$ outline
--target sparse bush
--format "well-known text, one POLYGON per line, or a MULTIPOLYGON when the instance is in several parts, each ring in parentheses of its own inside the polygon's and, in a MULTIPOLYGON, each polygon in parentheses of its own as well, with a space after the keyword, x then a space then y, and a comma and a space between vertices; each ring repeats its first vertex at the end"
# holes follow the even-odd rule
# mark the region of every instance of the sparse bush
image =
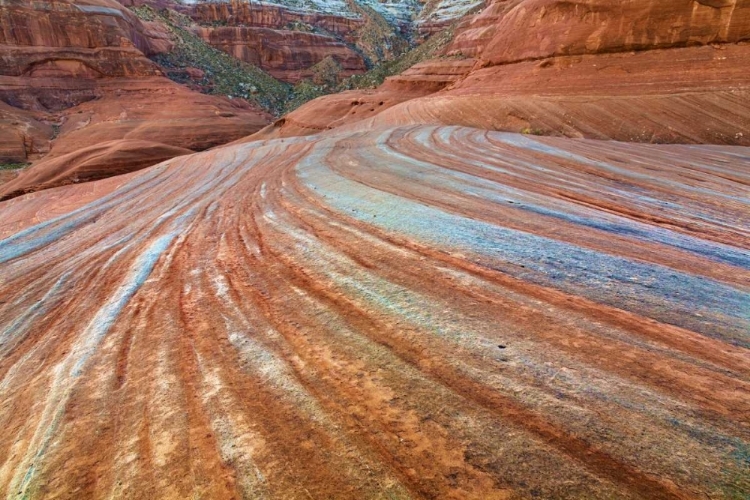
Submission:
POLYGON ((16 170, 24 168, 30 165, 30 163, 21 162, 23 163, 15 162, 0 162, 0 170, 16 170))
POLYGON ((313 74, 312 78, 312 82, 317 85, 327 87, 333 89, 337 86, 340 80, 340 76, 342 69, 341 65, 330 55, 310 68, 313 74))
POLYGON ((545 135, 544 131, 540 129, 528 127, 521 129, 521 134, 528 135, 542 136, 545 135))

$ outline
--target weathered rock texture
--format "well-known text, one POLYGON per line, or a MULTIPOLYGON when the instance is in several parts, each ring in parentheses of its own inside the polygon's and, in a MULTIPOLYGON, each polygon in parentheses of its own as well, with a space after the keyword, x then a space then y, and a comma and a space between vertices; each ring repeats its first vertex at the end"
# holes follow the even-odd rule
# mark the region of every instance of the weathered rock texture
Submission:
POLYGON ((38 192, 0 204, 0 432, 0 495, 25 497, 242 498, 668 499, 743 498, 750 492, 746 458, 750 443, 750 323, 745 309, 750 299, 749 148, 639 145, 525 136, 452 127, 425 126, 287 139, 229 147, 178 158, 134 174, 38 192))
POLYGON ((379 90, 397 92, 420 92, 428 94, 441 90, 463 78, 474 68, 476 61, 472 59, 436 59, 419 63, 398 75, 387 78, 379 90))
POLYGON ((644 142, 672 142, 734 144, 750 144, 750 84, 744 70, 750 62, 749 46, 726 45, 720 48, 705 47, 587 56, 561 57, 543 61, 531 61, 476 70, 449 90, 404 103, 375 118, 378 123, 400 124, 409 123, 445 123, 539 134, 644 142))
POLYGON ((332 58, 341 66, 340 77, 346 77, 364 72, 366 68, 363 57, 343 43, 329 36, 295 31, 253 27, 219 27, 215 28, 199 27, 193 31, 209 44, 239 59, 259 67, 278 79, 289 82, 296 82, 304 78, 313 77, 312 67, 328 57, 332 58))
POLYGON ((648 50, 720 43, 735 43, 750 39, 750 3, 745 0, 671 0, 667 2, 656 2, 648 0, 526 0, 507 12, 496 25, 496 34, 481 56, 491 64, 504 64, 524 60, 560 56, 648 50))
MULTIPOLYGON (((47 187, 114 175, 152 165, 166 158, 165 152, 183 153, 204 150, 254 133, 268 123, 270 116, 240 100, 233 100, 191 92, 183 87, 160 77, 152 79, 114 79, 99 86, 102 97, 56 113, 43 115, 56 124, 57 135, 46 151, 47 155, 25 174, 20 176, 10 185, 0 186, 0 199, 47 187), (139 151, 132 141, 148 141, 148 151, 139 151), (66 159, 61 163, 57 158, 64 155, 66 159), (93 162, 90 158, 92 154, 97 157, 93 162), (128 157, 133 161, 127 166, 128 157)), ((9 126, 0 128, 20 136, 16 143, 26 144, 31 133, 24 122, 12 122, 9 126)))
POLYGON ((76 149, 74 152, 55 157, 49 157, 24 170, 14 179, 0 186, 0 201, 27 193, 73 183, 91 181, 128 173, 148 167, 170 158, 192 153, 193 151, 160 143, 143 140, 117 140, 106 142, 97 141, 96 145, 76 149))
POLYGON ((39 120, 39 114, 14 107, 0 101, 0 162, 26 162, 31 159, 35 159, 49 151, 49 143, 54 133, 53 129, 50 125, 39 120))
POLYGON ((23 175, 14 181, 13 194, 48 185, 47 179, 56 179, 51 185, 104 176, 110 164, 112 174, 148 166, 143 158, 153 157, 153 164, 163 159, 166 151, 202 150, 253 133, 268 123, 270 115, 245 102, 195 93, 164 78, 158 66, 146 57, 170 49, 172 43, 166 31, 156 23, 143 23, 114 0, 37 1, 33 2, 10 0, 0 3, 0 118, 0 161, 28 162, 50 153, 50 158, 111 141, 106 147, 108 158, 119 158, 112 164, 100 157, 96 169, 89 162, 90 148, 72 157, 63 169, 56 163, 43 163, 33 169, 34 175, 23 175), (159 154, 142 154, 127 141, 144 140, 153 143, 148 150, 159 154), (126 155, 132 155, 133 164, 126 168, 126 155), (84 161, 79 166, 69 162, 76 160, 84 161), (122 152, 113 150, 123 145, 122 152))
POLYGON ((46 110, 58 110, 97 97, 94 89, 96 80, 107 77, 136 77, 160 75, 162 71, 145 56, 165 49, 162 37, 151 39, 150 31, 127 10, 113 0, 45 0, 30 2, 19 0, 5 0, 0 7, 0 58, 4 61, 0 68, 0 99, 16 107, 46 110), (79 84, 75 92, 61 83, 72 80, 79 84))
POLYGON ((291 25, 299 24, 317 27, 330 33, 347 39, 354 43, 353 33, 365 24, 364 20, 353 15, 344 15, 332 13, 295 10, 278 5, 236 1, 199 3, 185 11, 197 22, 201 24, 227 24, 239 26, 249 26, 276 29, 283 29, 291 25))
POLYGON ((257 65, 277 77, 290 82, 295 82, 311 76, 310 67, 329 57, 333 58, 344 68, 343 77, 365 71, 365 62, 360 52, 366 54, 373 61, 379 61, 390 56, 405 44, 395 28, 373 11, 365 10, 353 3, 354 10, 341 12, 332 11, 296 10, 279 5, 235 1, 212 3, 200 3, 180 9, 201 26, 196 32, 212 45, 240 59, 257 65))
MULTIPOLYGON (((416 123, 452 124, 536 134, 646 142, 710 143, 750 145, 750 81, 745 70, 750 63, 750 3, 724 0, 715 2, 679 1, 675 2, 625 1, 498 0, 456 29, 456 37, 443 53, 459 60, 438 59, 422 63, 402 75, 388 80, 378 91, 385 94, 411 88, 433 93, 383 110, 373 123, 394 125, 416 123)), ((325 114, 326 101, 312 102, 295 115, 325 114)), ((340 117, 332 113, 332 124, 340 117)))

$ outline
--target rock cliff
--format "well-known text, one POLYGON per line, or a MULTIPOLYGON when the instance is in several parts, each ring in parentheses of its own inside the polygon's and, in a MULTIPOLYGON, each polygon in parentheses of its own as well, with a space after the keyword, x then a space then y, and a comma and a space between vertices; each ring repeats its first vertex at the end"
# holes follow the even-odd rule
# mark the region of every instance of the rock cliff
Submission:
POLYGON ((340 77, 343 78, 364 72, 366 68, 363 57, 343 43, 329 36, 290 30, 277 30, 260 27, 219 27, 215 28, 199 27, 193 31, 211 45, 239 59, 250 63, 261 68, 282 81, 296 82, 304 78, 311 78, 313 74, 313 67, 328 57, 332 58, 341 66, 340 77))
MULTIPOLYGON (((362 125, 424 123, 444 123, 534 134, 646 142, 750 144, 750 83, 745 70, 750 62, 750 19, 748 2, 699 2, 695 1, 653 2, 646 0, 615 1, 497 0, 477 15, 461 23, 451 44, 442 53, 456 60, 438 59, 426 62, 385 83, 377 92, 398 94, 405 86, 435 92, 388 108, 362 125)), ((328 97, 295 112, 296 116, 313 115, 322 123, 328 97)), ((329 121, 332 126, 341 122, 335 112, 329 121)), ((278 130, 273 134, 286 135, 286 131, 278 130)))
MULTIPOLYGON (((269 121, 269 114, 249 104, 195 93, 166 79, 158 65, 148 58, 172 50, 172 41, 161 24, 142 22, 127 9, 113 0, 42 0, 35 2, 9 0, 0 4, 0 90, 0 161, 27 163, 50 153, 50 158, 109 141, 144 139, 161 145, 153 147, 160 151, 199 150, 230 141, 259 129, 269 121)), ((43 185, 24 174, 14 181, 14 192, 22 192, 43 185), (32 183, 27 186, 20 185, 27 180, 32 183)), ((67 180, 106 176, 107 163, 100 161, 98 174, 72 176, 67 180)), ((133 168, 146 165, 133 148, 125 148, 120 155, 134 154, 133 168)), ((55 167, 49 175, 57 178, 60 170, 55 167)), ((113 142, 109 150, 126 143, 113 142)), ((123 171, 118 167, 112 169, 112 174, 123 171)), ((74 172, 76 168, 65 168, 64 172, 74 172)))

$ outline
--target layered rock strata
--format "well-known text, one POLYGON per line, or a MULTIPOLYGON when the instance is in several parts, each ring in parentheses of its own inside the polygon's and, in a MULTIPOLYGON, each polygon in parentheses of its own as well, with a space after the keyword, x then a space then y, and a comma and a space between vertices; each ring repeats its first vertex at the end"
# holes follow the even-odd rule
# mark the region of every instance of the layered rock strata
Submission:
MULTIPOLYGON (((750 64, 750 9, 745 2, 726 1, 716 2, 681 1, 656 3, 645 0, 616 1, 594 0, 571 2, 556 0, 497 0, 457 28, 455 38, 443 54, 457 59, 453 62, 439 59, 420 64, 402 76, 389 80, 377 91, 386 95, 395 84, 394 93, 409 84, 435 93, 383 110, 374 123, 391 125, 417 123, 452 124, 535 134, 645 142, 709 143, 750 145, 750 82, 744 69, 750 64), (453 72, 449 81, 440 76, 453 72)), ((326 112, 325 98, 296 113, 326 112)))
POLYGON ((750 492, 744 457, 750 445, 750 336, 746 305, 750 299, 749 148, 640 145, 526 136, 453 127, 420 126, 257 142, 176 158, 134 174, 38 192, 0 204, 0 482, 0 495, 25 497, 272 498, 664 499, 739 498, 750 492))
MULTIPOLYGON (((269 122, 270 115, 243 101, 195 93, 166 79, 157 65, 146 57, 170 50, 173 43, 163 25, 141 22, 128 10, 113 0, 55 0, 32 2, 9 0, 0 4, 0 57, 5 63, 0 66, 0 161, 27 163, 48 154, 52 158, 83 149, 80 155, 70 157, 84 161, 92 150, 85 148, 112 141, 105 148, 111 158, 119 158, 112 165, 110 175, 150 165, 164 159, 164 151, 183 152, 205 149, 257 131, 269 122), (148 150, 159 154, 141 153, 129 141, 149 140, 148 150), (128 155, 132 156, 132 165, 126 168, 123 163, 128 155), (120 152, 113 152, 120 145, 124 147, 120 152)), ((3 190, 3 197, 50 185, 38 179, 56 179, 53 185, 106 176, 108 163, 100 160, 95 169, 88 160, 77 166, 68 163, 63 169, 56 163, 43 163, 16 179, 11 190, 3 190)))
POLYGON ((259 67, 278 79, 293 83, 305 78, 310 79, 313 75, 313 66, 329 57, 334 59, 341 68, 338 76, 342 78, 361 73, 367 69, 363 57, 343 43, 329 36, 298 31, 280 30, 258 27, 200 27, 193 29, 195 33, 212 46, 221 50, 240 60, 247 62, 259 67))

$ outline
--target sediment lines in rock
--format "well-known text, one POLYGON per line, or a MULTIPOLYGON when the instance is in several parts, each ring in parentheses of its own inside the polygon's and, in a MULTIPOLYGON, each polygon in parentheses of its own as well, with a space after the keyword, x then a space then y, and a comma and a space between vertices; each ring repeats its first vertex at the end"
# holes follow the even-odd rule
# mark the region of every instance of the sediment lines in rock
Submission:
POLYGON ((461 128, 419 126, 278 140, 232 146, 178 158, 127 176, 35 193, 0 204, 0 298, 0 493, 7 495, 253 498, 673 498, 730 497, 750 491, 744 458, 750 445, 750 369, 747 313, 750 273, 747 214, 749 149, 702 146, 649 146, 531 137, 461 128))

